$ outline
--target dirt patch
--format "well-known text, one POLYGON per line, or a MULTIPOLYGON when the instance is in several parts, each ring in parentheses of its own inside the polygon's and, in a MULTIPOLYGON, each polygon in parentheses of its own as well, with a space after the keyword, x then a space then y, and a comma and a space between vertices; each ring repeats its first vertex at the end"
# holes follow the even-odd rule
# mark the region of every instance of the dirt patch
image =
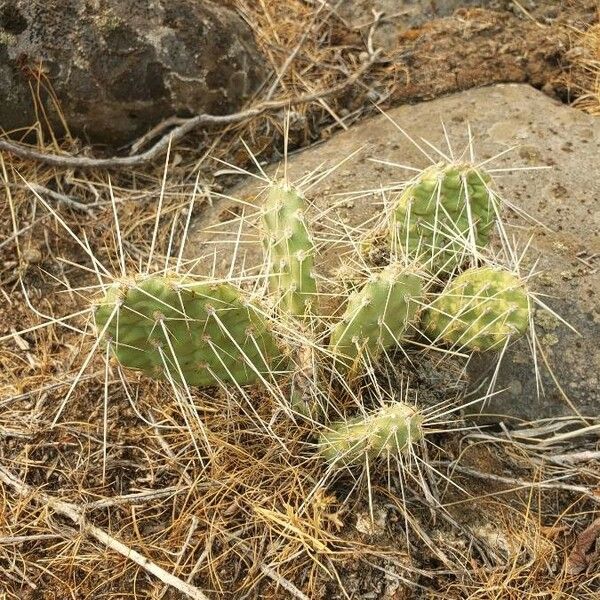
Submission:
MULTIPOLYGON (((566 53, 569 47, 567 27, 583 27, 595 19, 595 2, 573 2, 560 8, 553 2, 537 2, 533 11, 518 10, 515 3, 488 3, 497 9, 454 7, 451 16, 429 20, 419 10, 419 18, 405 19, 398 17, 394 20, 394 43, 387 43, 387 55, 398 79, 390 97, 393 103, 418 101, 473 87, 500 82, 525 82, 555 97, 568 101, 568 91, 560 77, 567 62, 566 53)), ((362 25, 358 27, 361 35, 369 35, 369 26, 362 25)), ((370 26, 372 31, 377 31, 377 25, 371 17, 370 26)), ((372 87, 377 91, 377 82, 372 87)))

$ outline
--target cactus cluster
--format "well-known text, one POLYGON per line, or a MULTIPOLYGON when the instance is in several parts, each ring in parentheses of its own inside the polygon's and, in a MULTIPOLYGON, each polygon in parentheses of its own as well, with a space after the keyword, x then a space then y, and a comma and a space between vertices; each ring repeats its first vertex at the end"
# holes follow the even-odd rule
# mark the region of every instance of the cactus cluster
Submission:
POLYGON ((321 386, 323 395, 335 397, 337 386, 346 389, 359 384, 362 372, 420 330, 426 337, 421 346, 441 343, 450 347, 478 351, 494 350, 527 331, 530 311, 528 292, 515 273, 495 267, 465 267, 484 257, 499 210, 489 174, 469 164, 437 164, 426 169, 399 194, 386 225, 389 265, 374 268, 362 284, 350 273, 351 285, 345 285, 338 311, 329 316, 321 314, 315 275, 315 245, 308 226, 306 201, 301 191, 286 182, 271 183, 261 215, 269 293, 275 302, 251 303, 241 289, 228 282, 202 281, 171 275, 147 276, 114 283, 99 302, 95 315, 98 329, 103 332, 120 364, 143 371, 148 376, 203 386, 231 384, 238 386, 279 379, 294 412, 322 421, 319 449, 329 463, 351 465, 407 451, 424 436, 422 413, 412 406, 395 400, 372 414, 364 406, 359 416, 329 422, 327 412, 310 399, 315 387, 321 386), (273 332, 280 321, 288 324, 286 338, 273 332), (290 343, 290 329, 303 333, 290 343))

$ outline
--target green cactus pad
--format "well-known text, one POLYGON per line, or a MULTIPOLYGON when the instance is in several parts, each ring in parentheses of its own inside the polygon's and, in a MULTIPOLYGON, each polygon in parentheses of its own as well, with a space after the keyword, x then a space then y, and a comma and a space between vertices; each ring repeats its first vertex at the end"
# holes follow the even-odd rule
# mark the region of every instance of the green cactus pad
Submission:
POLYGON ((478 252, 488 244, 498 208, 496 195, 490 189, 491 179, 488 173, 469 164, 457 164, 439 163, 424 170, 415 181, 404 190, 394 208, 391 227, 392 249, 399 255, 403 254, 415 259, 432 269, 450 271, 463 262, 465 257, 478 252))
POLYGON ((330 338, 329 348, 336 358, 337 367, 343 370, 355 370, 367 356, 375 360, 385 348, 398 345, 409 323, 415 318, 422 295, 422 285, 420 277, 413 272, 409 271, 394 263, 373 275, 367 283, 358 291, 350 294, 345 311, 341 319, 333 328, 330 338))
POLYGON ((309 312, 316 297, 317 290, 313 272, 315 248, 304 219, 306 202, 302 195, 294 188, 285 184, 274 184, 270 188, 263 214, 263 221, 268 235, 265 240, 265 246, 270 257, 270 289, 278 294, 281 307, 292 315, 302 316, 309 312))
POLYGON ((244 300, 240 290, 227 283, 204 283, 173 276, 149 276, 126 282, 118 282, 110 287, 96 309, 95 320, 100 333, 106 327, 105 337, 110 341, 112 352, 123 366, 142 371, 149 376, 158 379, 172 378, 180 383, 182 379, 189 385, 208 386, 223 382, 235 382, 240 385, 252 383, 260 379, 259 374, 270 373, 281 366, 282 356, 265 320, 255 308, 244 300))
POLYGON ((348 420, 336 422, 330 425, 327 431, 321 434, 319 444, 321 453, 329 463, 356 464, 364 464, 365 460, 372 460, 382 457, 407 451, 410 445, 420 441, 423 437, 423 416, 412 407, 402 402, 396 402, 366 417, 356 417, 348 420))
POLYGON ((440 339, 456 347, 482 351, 501 348, 509 339, 515 339, 521 336, 527 331, 529 324, 530 307, 528 293, 520 279, 509 271, 488 267, 468 269, 453 280, 428 308, 424 316, 425 331, 431 338, 440 339))

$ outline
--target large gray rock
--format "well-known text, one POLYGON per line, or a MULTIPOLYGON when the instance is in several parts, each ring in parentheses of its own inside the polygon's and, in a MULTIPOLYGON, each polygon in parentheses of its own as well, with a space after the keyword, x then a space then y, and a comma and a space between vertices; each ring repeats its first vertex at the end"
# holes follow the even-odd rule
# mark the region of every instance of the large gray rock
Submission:
POLYGON ((54 127, 60 128, 61 123, 54 102, 43 89, 49 82, 55 92, 67 123, 72 131, 93 141, 117 145, 125 143, 142 134, 165 117, 175 115, 186 116, 203 111, 222 114, 235 110, 265 79, 265 64, 257 49, 250 29, 235 11, 222 2, 202 0, 0 0, 0 126, 6 130, 31 125, 36 118, 31 92, 41 74, 43 106, 54 127))
MULTIPOLYGON (((539 258, 538 270, 544 274, 532 280, 533 291, 545 295, 542 300, 580 332, 578 336, 542 310, 535 317, 542 352, 538 352, 538 364, 544 391, 538 398, 530 351, 525 341, 516 344, 505 357, 496 388, 508 388, 488 405, 485 411, 527 419, 572 413, 574 409, 597 416, 600 406, 599 378, 600 368, 600 253, 600 120, 555 102, 529 86, 510 84, 472 90, 414 106, 401 106, 388 114, 417 141, 421 136, 439 148, 446 146, 440 120, 444 122, 457 149, 466 142, 467 123, 472 128, 477 156, 483 160, 516 145, 516 149, 494 160, 495 167, 551 165, 551 170, 500 172, 497 178, 502 194, 551 230, 509 214, 510 231, 523 245, 530 235, 534 237, 523 270, 539 258)), ((340 202, 339 193, 373 188, 409 176, 408 172, 368 161, 371 157, 421 167, 429 161, 381 115, 338 135, 323 144, 293 156, 288 166, 291 178, 302 176, 322 163, 333 165, 363 145, 365 150, 311 190, 309 196, 318 211, 340 202)), ((188 251, 189 256, 209 255, 199 268, 212 268, 211 252, 217 244, 217 271, 224 275, 229 271, 232 244, 220 242, 224 230, 236 231, 237 224, 228 225, 224 222, 241 211, 234 202, 217 200, 196 225, 188 251), (213 226, 212 233, 203 228, 213 226)), ((378 210, 376 195, 340 204, 339 217, 351 225, 362 222, 378 210)), ((260 241, 251 229, 241 235, 245 242, 237 257, 248 267, 262 264, 260 241)), ((491 353, 471 362, 470 371, 474 388, 486 389, 488 371, 495 368, 497 357, 491 353)), ((249 182, 233 193, 251 203, 258 184, 249 182)), ((331 271, 340 261, 334 251, 319 259, 331 271)), ((432 155, 434 150, 421 143, 432 155)))

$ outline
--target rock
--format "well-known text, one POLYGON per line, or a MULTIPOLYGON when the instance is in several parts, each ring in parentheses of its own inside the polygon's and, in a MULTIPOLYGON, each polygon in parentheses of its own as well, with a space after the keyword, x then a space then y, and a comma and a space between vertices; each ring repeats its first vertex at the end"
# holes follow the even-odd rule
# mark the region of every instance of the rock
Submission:
MULTIPOLYGON (((524 339, 510 348, 503 360, 496 389, 508 389, 491 400, 485 411, 525 419, 571 414, 576 410, 596 416, 600 408, 599 376, 600 370, 600 188, 600 120, 565 106, 526 85, 507 84, 471 90, 414 106, 400 106, 388 114, 417 141, 422 137, 441 150, 446 148, 440 120, 444 121, 455 150, 464 148, 468 123, 471 127, 478 159, 486 159, 516 145, 515 149, 494 160, 494 167, 550 165, 547 170, 499 172, 497 179, 502 195, 550 229, 527 222, 511 213, 507 214, 511 235, 517 236, 521 247, 533 236, 527 259, 521 264, 524 272, 539 258, 537 270, 543 273, 530 284, 547 305, 581 333, 577 335, 541 309, 536 312, 536 328, 542 351, 538 353, 538 364, 544 391, 538 398, 530 351, 524 339), (553 374, 544 366, 546 360, 553 374)), ((342 203, 338 194, 350 191, 376 189, 382 184, 410 177, 410 172, 369 161, 370 157, 421 168, 428 164, 428 159, 381 115, 336 135, 326 142, 293 156, 287 167, 293 180, 323 164, 331 167, 364 145, 364 150, 310 190, 309 197, 317 211, 339 204, 338 217, 351 226, 360 224, 379 210, 376 194, 342 203)), ((217 249, 217 274, 225 275, 229 268, 232 244, 222 242, 223 234, 203 230, 206 225, 237 235, 237 225, 224 222, 240 212, 240 206, 225 200, 215 202, 196 225, 188 247, 188 256, 206 256, 201 268, 212 269, 214 243, 217 249)), ((497 354, 483 354, 469 366, 473 389, 486 389, 490 369, 495 369, 497 354)), ((238 259, 250 267, 262 264, 261 244, 250 227, 243 235, 238 259)), ((258 185, 250 182, 231 193, 252 203, 258 185)), ((334 250, 318 258, 318 264, 332 270, 342 262, 334 250)), ((432 148, 420 142, 426 153, 434 155, 432 148)))
POLYGON ((31 89, 37 90, 37 81, 42 83, 41 102, 53 128, 61 129, 61 121, 54 102, 45 89, 51 85, 68 126, 74 134, 114 146, 126 143, 144 133, 163 119, 173 115, 188 116, 202 111, 223 114, 236 110, 242 103, 264 80, 266 69, 249 28, 227 2, 181 0, 0 0, 0 126, 6 130, 29 126, 40 116, 35 110, 31 89))

